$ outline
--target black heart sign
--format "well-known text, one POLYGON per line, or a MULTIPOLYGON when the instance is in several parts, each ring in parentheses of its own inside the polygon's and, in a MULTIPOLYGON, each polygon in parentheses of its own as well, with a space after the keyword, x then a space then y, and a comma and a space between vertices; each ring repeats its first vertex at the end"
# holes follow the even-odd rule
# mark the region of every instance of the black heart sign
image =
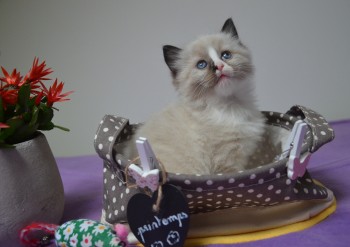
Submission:
POLYGON ((129 201, 127 208, 127 217, 130 228, 136 237, 144 246, 151 247, 182 247, 186 238, 189 226, 189 209, 185 198, 181 192, 175 187, 171 185, 165 184, 162 187, 162 195, 158 212, 153 209, 158 197, 158 191, 154 192, 152 197, 150 197, 145 194, 140 193, 133 196, 129 201))

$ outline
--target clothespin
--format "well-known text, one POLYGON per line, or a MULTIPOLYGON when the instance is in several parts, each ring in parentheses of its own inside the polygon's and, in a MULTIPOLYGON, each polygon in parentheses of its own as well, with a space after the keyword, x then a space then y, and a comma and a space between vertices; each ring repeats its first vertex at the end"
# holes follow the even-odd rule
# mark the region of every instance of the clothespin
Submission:
POLYGON ((158 162, 154 153, 147 139, 143 137, 139 137, 136 141, 136 145, 139 155, 140 159, 141 167, 134 164, 131 164, 128 168, 130 175, 135 179, 136 183, 139 187, 143 188, 147 187, 153 192, 157 190, 159 185, 159 169, 156 169, 158 162))
POLYGON ((290 144, 289 160, 288 158, 287 165, 288 171, 287 173, 289 178, 293 180, 304 175, 306 170, 307 165, 311 156, 309 152, 304 153, 306 154, 301 155, 301 151, 303 142, 307 129, 307 125, 303 120, 298 120, 294 125, 294 126, 286 144, 286 145, 290 144))
POLYGON ((141 165, 144 171, 148 171, 154 169, 158 166, 158 162, 154 153, 147 139, 143 137, 139 137, 137 141, 136 139, 136 144, 140 159, 141 163, 141 165))

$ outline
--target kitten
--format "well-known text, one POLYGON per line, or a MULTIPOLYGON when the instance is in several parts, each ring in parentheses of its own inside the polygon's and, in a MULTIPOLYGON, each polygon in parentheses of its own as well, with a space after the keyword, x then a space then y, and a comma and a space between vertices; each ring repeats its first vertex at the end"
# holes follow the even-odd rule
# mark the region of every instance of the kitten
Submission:
POLYGON ((252 81, 253 69, 250 52, 239 40, 237 31, 231 18, 225 22, 220 33, 204 36, 191 43, 183 49, 167 45, 163 47, 164 59, 170 70, 173 80, 173 84, 179 95, 178 101, 168 107, 145 123, 137 132, 135 137, 143 136, 148 139, 157 157, 162 163, 168 172, 188 174, 211 174, 233 172, 247 169, 249 157, 253 154, 264 132, 264 118, 255 105, 254 86, 252 81))

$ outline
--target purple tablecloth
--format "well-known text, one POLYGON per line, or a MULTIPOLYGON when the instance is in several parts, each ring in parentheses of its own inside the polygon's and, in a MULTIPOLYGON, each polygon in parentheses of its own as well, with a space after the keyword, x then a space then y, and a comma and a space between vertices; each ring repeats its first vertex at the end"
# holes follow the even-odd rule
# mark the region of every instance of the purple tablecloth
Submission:
MULTIPOLYGON (((350 246, 350 136, 350 120, 333 122, 331 124, 335 131, 336 136, 335 140, 323 147, 312 156, 309 166, 309 171, 314 178, 320 181, 335 193, 337 201, 337 210, 330 217, 318 224, 306 230, 281 236, 279 237, 247 243, 235 244, 236 247, 248 247, 257 246, 261 247, 286 246, 313 246, 317 247, 330 246, 350 246)), ((103 181, 102 160, 96 155, 92 156, 88 156, 63 158, 57 158, 57 162, 60 170, 65 189, 65 193, 66 199, 64 216, 62 222, 74 219, 85 218, 99 220, 102 207, 103 181)), ((208 245, 208 247, 222 247, 231 245, 208 245)))

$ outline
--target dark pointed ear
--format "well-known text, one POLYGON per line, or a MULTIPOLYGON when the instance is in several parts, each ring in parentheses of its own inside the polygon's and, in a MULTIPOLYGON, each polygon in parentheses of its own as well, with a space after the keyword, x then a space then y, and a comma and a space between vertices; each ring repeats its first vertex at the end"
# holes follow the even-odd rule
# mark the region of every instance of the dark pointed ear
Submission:
POLYGON ((238 35, 236 28, 233 22, 232 18, 230 18, 226 20, 221 30, 221 32, 227 33, 231 35, 232 37, 237 39, 239 38, 238 35))
POLYGON ((164 47, 163 45, 163 53, 165 61, 169 68, 172 73, 172 76, 175 77, 178 71, 178 69, 176 66, 176 62, 179 58, 179 55, 181 51, 181 49, 174 46, 169 45, 165 45, 164 47))

